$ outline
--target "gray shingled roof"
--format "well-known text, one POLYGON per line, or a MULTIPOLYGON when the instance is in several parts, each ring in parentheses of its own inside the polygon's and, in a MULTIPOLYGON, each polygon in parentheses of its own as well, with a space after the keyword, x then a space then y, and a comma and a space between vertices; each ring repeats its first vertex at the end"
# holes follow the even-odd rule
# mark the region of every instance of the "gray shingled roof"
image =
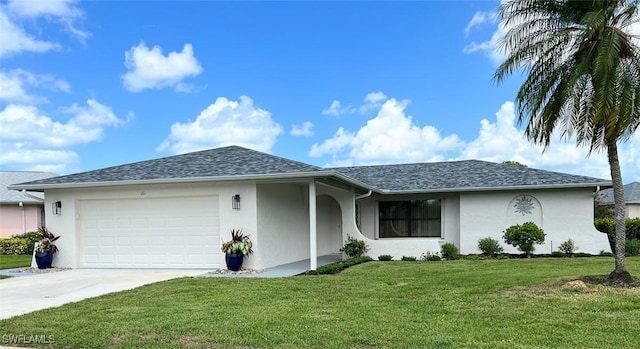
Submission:
MULTIPOLYGON (((640 203, 640 182, 634 182, 624 185, 624 195, 625 203, 640 203)), ((611 188, 609 189, 603 190, 598 194, 599 201, 603 204, 614 204, 613 189, 611 188)))
POLYGON ((525 167, 474 160, 391 165, 364 166, 333 168, 347 176, 368 184, 385 192, 411 192, 467 190, 506 189, 517 187, 530 187, 541 188, 545 187, 610 185, 610 181, 589 177, 548 171, 525 167))
POLYGON ((304 173, 322 171, 322 168, 291 160, 236 146, 224 147, 161 158, 68 175, 24 183, 30 186, 60 184, 75 184, 109 182, 121 182, 178 179, 215 177, 246 176, 255 175, 304 173))
MULTIPOLYGON (((21 202, 26 203, 41 203, 41 201, 24 195, 21 192, 13 190, 9 190, 8 187, 13 184, 42 179, 57 176, 57 174, 47 172, 27 171, 0 171, 0 203, 17 203, 21 202)), ((29 193, 32 195, 44 199, 44 195, 41 193, 29 193)))
POLYGON ((229 146, 96 170, 19 184, 30 189, 40 189, 56 187, 109 184, 141 182, 163 182, 198 179, 207 180, 231 180, 238 175, 244 178, 331 177, 364 188, 370 188, 382 193, 469 190, 494 190, 527 187, 534 188, 609 185, 610 181, 590 177, 580 176, 475 160, 428 163, 330 168, 326 169, 236 146, 229 146))

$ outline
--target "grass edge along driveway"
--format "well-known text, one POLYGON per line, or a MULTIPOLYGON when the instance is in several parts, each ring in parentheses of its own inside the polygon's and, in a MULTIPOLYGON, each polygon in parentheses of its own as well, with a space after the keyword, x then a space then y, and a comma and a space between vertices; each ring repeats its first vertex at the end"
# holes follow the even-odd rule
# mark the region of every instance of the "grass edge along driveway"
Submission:
MULTIPOLYGON (((97 348, 378 348, 638 348, 640 344, 640 289, 616 289, 595 285, 584 288, 562 287, 566 282, 584 276, 606 275, 614 265, 611 257, 586 258, 543 258, 508 260, 426 262, 371 262, 352 267, 337 275, 304 276, 276 279, 181 278, 0 321, 0 336, 41 335, 50 347, 97 348)), ((633 276, 640 276, 640 258, 627 258, 627 267, 633 276)))

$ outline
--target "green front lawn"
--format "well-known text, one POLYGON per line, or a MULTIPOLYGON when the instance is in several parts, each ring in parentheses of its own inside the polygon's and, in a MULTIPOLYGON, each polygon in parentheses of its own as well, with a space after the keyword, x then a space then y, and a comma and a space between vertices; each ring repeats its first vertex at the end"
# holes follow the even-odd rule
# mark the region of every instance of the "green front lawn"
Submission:
POLYGON ((0 255, 0 269, 7 269, 25 267, 30 267, 32 259, 32 255, 0 255))
MULTIPOLYGON (((305 276, 277 279, 190 278, 177 279, 0 321, 0 335, 15 334, 52 336, 54 347, 93 348, 441 348, 640 348, 640 289, 614 289, 592 285, 586 289, 561 287, 568 281, 584 275, 605 275, 613 269, 613 259, 608 257, 588 258, 547 258, 504 260, 427 262, 371 262, 352 267, 336 275, 305 276)), ((640 258, 627 258, 628 269, 634 276, 640 276, 640 258)))

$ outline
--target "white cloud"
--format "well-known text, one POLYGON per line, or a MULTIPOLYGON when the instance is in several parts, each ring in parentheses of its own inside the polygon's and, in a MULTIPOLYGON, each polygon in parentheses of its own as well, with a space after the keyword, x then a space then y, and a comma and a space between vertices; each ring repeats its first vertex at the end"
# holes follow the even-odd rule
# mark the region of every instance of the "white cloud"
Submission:
MULTIPOLYGON (((609 167, 606 152, 593 153, 588 157, 588 149, 584 147, 577 147, 574 138, 564 141, 558 136, 554 136, 550 146, 543 154, 543 147, 529 142, 524 136, 522 131, 517 128, 515 111, 513 102, 508 101, 504 103, 496 114, 496 118, 494 122, 485 119, 481 120, 479 133, 477 138, 467 144, 460 154, 456 159, 474 159, 498 162, 513 160, 520 162, 532 167, 554 171, 584 175, 602 178, 610 178, 609 167)), ((636 135, 627 142, 619 144, 620 161, 624 178, 628 181, 640 180, 640 136, 636 135)))
POLYGON ((10 0, 7 5, 7 9, 13 13, 21 17, 32 18, 37 18, 41 17, 53 19, 63 24, 67 32, 78 39, 83 42, 92 35, 89 32, 78 28, 76 21, 84 16, 84 12, 77 7, 78 0, 49 0, 45 1, 21 0, 10 0))
POLYGON ((137 92, 146 89, 158 89, 167 87, 171 87, 180 92, 185 92, 190 90, 189 86, 182 81, 189 76, 197 76, 202 72, 202 68, 195 56, 191 44, 185 44, 181 53, 174 51, 164 56, 162 50, 158 45, 151 48, 147 47, 143 41, 139 45, 133 46, 130 50, 125 52, 125 61, 124 63, 128 70, 122 77, 124 86, 128 91, 137 92))
POLYGON ((84 17, 84 12, 75 5, 79 2, 75 0, 48 0, 44 1, 22 0, 12 0, 0 6, 0 33, 2 33, 2 45, 0 45, 0 57, 7 56, 24 52, 34 52, 41 53, 56 49, 62 48, 58 43, 37 39, 33 35, 26 32, 18 23, 24 20, 34 21, 43 18, 47 21, 60 23, 69 34, 83 42, 92 35, 89 32, 78 28, 78 21, 84 17))
MULTIPOLYGON (((312 146, 309 153, 310 157, 329 157, 328 166, 343 166, 394 163, 402 163, 474 159, 496 162, 515 160, 534 168, 610 179, 609 167, 606 152, 593 153, 588 158, 588 148, 577 147, 574 139, 563 141, 559 136, 555 136, 549 148, 544 152, 542 146, 534 145, 527 140, 517 124, 514 103, 510 101, 504 102, 492 120, 482 119, 477 137, 469 142, 461 141, 456 134, 442 135, 434 126, 419 126, 405 111, 408 101, 401 101, 391 98, 380 107, 377 115, 355 132, 340 127, 332 137, 312 146)), ((640 133, 636 132, 627 142, 619 144, 619 157, 625 182, 640 181, 640 133)))
POLYGON ((11 104, 5 107, 0 113, 0 136, 1 142, 0 165, 6 166, 18 164, 20 168, 35 169, 44 169, 62 173, 77 162, 78 156, 70 147, 100 140, 104 135, 105 128, 123 125, 126 121, 117 117, 109 107, 91 99, 83 106, 75 104, 65 109, 64 113, 72 116, 65 122, 57 121, 46 115, 35 107, 11 104))
POLYGON ((52 42, 39 40, 28 34, 24 30, 13 23, 0 6, 0 33, 2 33, 2 42, 0 45, 0 57, 4 57, 24 52, 32 52, 41 53, 60 48, 59 44, 52 42))
POLYGON ((45 102, 46 98, 30 94, 26 91, 26 87, 43 87, 50 90, 66 92, 70 92, 71 88, 69 84, 65 81, 54 77, 50 75, 36 74, 20 69, 9 71, 0 70, 0 99, 12 103, 32 103, 45 102))
POLYGON ((350 105, 346 106, 342 106, 340 101, 334 99, 329 108, 323 110, 321 114, 326 115, 337 116, 345 114, 352 114, 357 111, 362 114, 364 114, 371 110, 379 108, 385 100, 389 99, 382 91, 378 91, 376 92, 372 92, 367 94, 364 99, 364 103, 360 107, 356 108, 350 105))
POLYGON ((365 103, 361 106, 358 109, 361 114, 367 113, 370 110, 376 109, 380 107, 384 101, 385 101, 389 98, 385 94, 380 91, 376 92, 372 92, 367 94, 364 99, 365 103))
POLYGON ((79 0, 48 0, 44 1, 40 0, 10 0, 7 4, 7 9, 15 13, 25 17, 35 18, 45 16, 51 16, 65 18, 72 18, 81 17, 83 14, 81 10, 74 6, 79 0))
POLYGON ((329 154, 335 155, 351 145, 355 136, 355 134, 344 130, 341 126, 337 131, 332 138, 326 140, 320 144, 313 144, 309 154, 312 157, 320 157, 329 154))
POLYGON ((172 125, 170 134, 156 150, 161 151, 168 149, 173 153, 178 154, 220 146, 237 145, 269 153, 275 143, 278 135, 282 133, 282 128, 272 120, 271 113, 266 110, 255 107, 252 99, 246 96, 241 96, 238 101, 231 101, 224 97, 220 97, 198 115, 195 121, 182 123, 178 122, 172 125))
POLYGON ((471 30, 475 27, 488 22, 495 23, 495 13, 493 12, 479 11, 475 13, 465 28, 465 34, 468 35, 471 30))
POLYGON ((341 106, 341 105, 340 101, 334 99, 329 108, 323 110, 322 113, 323 115, 338 116, 344 114, 351 114, 355 112, 355 108, 351 106, 347 106, 345 107, 341 106))
POLYGON ((469 54, 477 52, 481 52, 485 54, 496 66, 502 63, 507 57, 507 53, 503 49, 499 47, 498 43, 501 38, 506 34, 506 29, 500 24, 497 29, 489 40, 478 43, 474 41, 467 45, 463 48, 463 52, 469 54))
POLYGON ((359 164, 390 163, 400 163, 443 160, 441 153, 461 148, 463 144, 455 134, 443 138, 437 129, 431 126, 422 127, 415 123, 412 117, 405 114, 405 109, 409 102, 408 100, 401 101, 391 98, 381 106, 378 114, 356 132, 350 132, 341 127, 333 137, 319 144, 313 144, 309 156, 316 157, 331 155, 333 159, 333 164, 353 162, 359 164))
POLYGON ((79 157, 76 152, 68 150, 25 149, 22 149, 21 144, 6 144, 2 143, 2 147, 3 151, 0 155, 0 165, 4 166, 11 165, 16 165, 19 169, 27 171, 42 171, 63 174, 76 169, 79 163, 79 157))
MULTIPOLYGON (((465 28, 465 33, 468 34, 473 27, 485 23, 492 23, 496 25, 496 29, 489 40, 479 42, 473 41, 463 48, 463 52, 469 54, 477 52, 482 52, 497 66, 503 62, 508 57, 508 52, 502 47, 499 44, 500 39, 504 37, 508 30, 503 23, 498 23, 498 19, 495 13, 491 12, 476 12, 465 28)), ((634 37, 637 44, 640 45, 640 17, 635 20, 627 30, 634 37)))
POLYGON ((302 125, 299 126, 294 124, 291 129, 290 134, 294 136, 301 136, 310 137, 314 135, 313 130, 313 123, 309 121, 305 121, 302 125))
POLYGON ((496 25, 496 29, 489 40, 479 42, 473 41, 465 46, 463 49, 463 53, 469 54, 477 52, 483 52, 496 66, 502 63, 506 59, 507 55, 498 45, 499 40, 506 34, 506 30, 502 24, 498 22, 497 14, 493 12, 476 12, 465 28, 465 34, 468 35, 473 28, 486 23, 490 23, 496 25))
POLYGON ((4 110, 0 111, 0 122, 3 126, 0 130, 0 138, 4 142, 15 142, 25 145, 34 145, 38 147, 46 147, 61 148, 100 140, 103 136, 105 127, 123 125, 125 121, 117 117, 109 107, 90 99, 85 107, 75 104, 63 111, 72 116, 67 122, 56 121, 43 113, 35 107, 29 106, 10 104, 4 110))

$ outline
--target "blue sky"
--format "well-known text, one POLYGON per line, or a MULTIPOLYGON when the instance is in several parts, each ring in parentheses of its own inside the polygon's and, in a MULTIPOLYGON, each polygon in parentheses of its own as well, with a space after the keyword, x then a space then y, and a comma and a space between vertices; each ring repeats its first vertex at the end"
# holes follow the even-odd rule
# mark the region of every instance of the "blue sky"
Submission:
MULTIPOLYGON (((521 77, 515 76, 498 86, 491 79, 502 57, 495 44, 501 30, 491 15, 499 1, 336 2, 105 1, 31 0, 0 2, 0 167, 4 170, 44 170, 65 174, 234 144, 321 166, 480 159, 492 161, 517 160, 532 167, 604 178, 610 178, 605 153, 586 157, 587 151, 558 140, 545 153, 525 141, 515 119, 513 102, 521 77)), ((640 181, 640 135, 621 145, 620 156, 625 182, 640 181)))

